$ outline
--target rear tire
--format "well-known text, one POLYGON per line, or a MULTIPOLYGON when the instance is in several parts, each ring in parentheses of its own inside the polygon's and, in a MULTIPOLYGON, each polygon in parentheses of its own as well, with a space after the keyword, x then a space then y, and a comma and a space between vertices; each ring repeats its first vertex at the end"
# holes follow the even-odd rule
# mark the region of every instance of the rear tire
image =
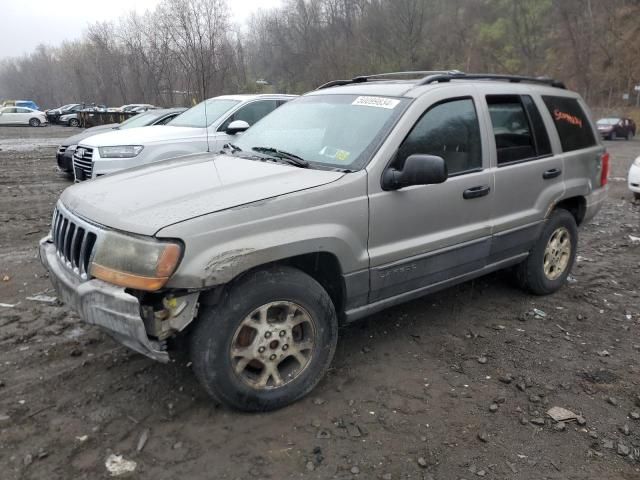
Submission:
POLYGON ((311 391, 326 372, 334 356, 338 334, 338 323, 334 306, 328 294, 318 282, 303 272, 290 267, 279 266, 251 272, 231 284, 217 305, 203 307, 191 333, 190 352, 195 375, 214 400, 243 411, 270 411, 291 404, 311 391))
POLYGON ((632 132, 628 132, 626 138, 627 141, 631 141, 633 138, 633 134, 632 132))
POLYGON ((80 125, 80 121, 77 119, 74 118, 69 120, 69 126, 74 127, 79 127, 80 125))
POLYGON ((37 118, 31 118, 29 121, 29 125, 32 127, 38 127, 41 125, 41 121, 37 118))
POLYGON ((555 209, 546 221, 541 234, 526 260, 517 267, 517 277, 521 287, 536 295, 546 295, 556 292, 564 285, 573 265, 575 260, 578 236, 578 231, 575 219, 566 209, 555 209))

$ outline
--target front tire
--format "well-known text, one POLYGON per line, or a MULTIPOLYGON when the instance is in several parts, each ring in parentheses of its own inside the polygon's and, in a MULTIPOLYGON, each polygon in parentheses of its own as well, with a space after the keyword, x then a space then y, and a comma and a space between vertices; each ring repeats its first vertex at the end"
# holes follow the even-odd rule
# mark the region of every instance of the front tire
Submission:
POLYGON ((279 266, 248 273, 229 286, 216 306, 205 306, 200 313, 191 336, 190 352, 196 377, 214 399, 231 407, 245 411, 270 411, 289 405, 309 393, 324 375, 332 360, 337 342, 338 323, 334 306, 328 294, 318 282, 301 271, 290 267, 279 266))
POLYGON ((74 118, 69 120, 69 126, 74 127, 79 127, 80 123, 81 122, 77 119, 74 118))
POLYGON ((556 292, 564 285, 574 263, 576 255, 578 232, 576 221, 571 213, 563 209, 555 209, 546 221, 541 234, 534 247, 525 261, 518 266, 517 275, 520 285, 531 293, 538 295, 546 295, 556 292))
POLYGON ((41 121, 37 118, 31 118, 29 121, 29 125, 32 127, 38 127, 41 125, 41 121))

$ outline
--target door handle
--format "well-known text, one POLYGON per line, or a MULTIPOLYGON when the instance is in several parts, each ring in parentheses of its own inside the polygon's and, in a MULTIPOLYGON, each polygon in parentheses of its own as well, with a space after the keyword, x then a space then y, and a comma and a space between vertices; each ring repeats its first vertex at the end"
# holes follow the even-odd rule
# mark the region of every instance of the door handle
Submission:
POLYGON ((542 176, 544 180, 555 178, 561 175, 562 171, 562 170, 558 168, 554 168, 544 172, 542 176))
POLYGON ((490 186, 486 185, 482 185, 480 186, 476 186, 468 189, 463 192, 463 199, 470 199, 482 197, 488 195, 490 191, 490 186))

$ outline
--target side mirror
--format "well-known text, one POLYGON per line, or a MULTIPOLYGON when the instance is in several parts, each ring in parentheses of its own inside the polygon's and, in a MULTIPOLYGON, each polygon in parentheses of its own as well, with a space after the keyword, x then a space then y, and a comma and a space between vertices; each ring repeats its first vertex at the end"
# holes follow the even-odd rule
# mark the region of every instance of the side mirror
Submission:
POLYGON ((240 120, 235 120, 230 123, 227 127, 225 131, 227 134, 232 135, 246 131, 250 126, 246 121, 240 120))
POLYGON ((438 156, 419 154, 413 154, 406 159, 403 167, 401 170, 390 168, 384 172, 382 180, 382 188, 385 190, 395 190, 414 185, 420 185, 437 184, 445 182, 448 177, 448 173, 446 164, 443 158, 438 156))

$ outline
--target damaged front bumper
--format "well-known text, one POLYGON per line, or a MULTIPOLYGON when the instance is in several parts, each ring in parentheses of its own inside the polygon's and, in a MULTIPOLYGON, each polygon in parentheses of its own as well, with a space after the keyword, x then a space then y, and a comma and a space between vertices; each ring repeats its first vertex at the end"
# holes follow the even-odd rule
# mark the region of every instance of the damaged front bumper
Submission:
POLYGON ((124 289, 97 279, 83 281, 76 275, 61 264, 54 245, 48 236, 41 241, 39 250, 41 261, 47 269, 51 280, 61 301, 73 308, 85 322, 99 326, 118 341, 124 345, 155 360, 162 362, 169 362, 169 355, 163 348, 163 343, 150 339, 146 331, 144 322, 141 316, 141 308, 139 300, 124 289))

